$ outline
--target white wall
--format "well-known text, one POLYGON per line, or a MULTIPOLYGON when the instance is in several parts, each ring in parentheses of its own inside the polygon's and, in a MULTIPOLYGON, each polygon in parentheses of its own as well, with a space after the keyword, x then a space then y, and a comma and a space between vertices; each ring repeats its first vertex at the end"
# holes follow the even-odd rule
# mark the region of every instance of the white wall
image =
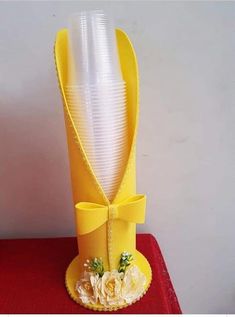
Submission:
POLYGON ((116 25, 126 30, 135 45, 139 62, 141 83, 141 112, 138 145, 138 188, 140 193, 148 193, 148 210, 147 223, 138 230, 153 233, 159 241, 183 310, 188 313, 222 313, 235 312, 235 254, 234 249, 235 229, 234 197, 235 155, 234 149, 235 53, 235 3, 217 2, 180 3, 174 2, 89 2, 0 2, 0 9, 0 211, 0 234, 1 238, 59 236, 74 235, 74 225, 66 141, 61 100, 57 85, 53 56, 53 48, 56 31, 66 26, 68 14, 83 9, 102 8, 116 16, 116 25))

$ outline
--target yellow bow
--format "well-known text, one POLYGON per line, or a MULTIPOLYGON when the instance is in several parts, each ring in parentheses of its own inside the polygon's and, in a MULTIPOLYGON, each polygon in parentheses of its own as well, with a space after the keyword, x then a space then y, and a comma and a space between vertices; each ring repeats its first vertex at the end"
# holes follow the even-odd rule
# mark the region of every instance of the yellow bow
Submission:
POLYGON ((81 202, 76 204, 75 206, 77 221, 77 230, 79 235, 87 234, 93 231, 105 223, 106 221, 114 219, 118 219, 129 222, 138 223, 144 223, 145 218, 146 196, 144 195, 134 195, 118 204, 111 204, 107 206, 88 202, 81 202))

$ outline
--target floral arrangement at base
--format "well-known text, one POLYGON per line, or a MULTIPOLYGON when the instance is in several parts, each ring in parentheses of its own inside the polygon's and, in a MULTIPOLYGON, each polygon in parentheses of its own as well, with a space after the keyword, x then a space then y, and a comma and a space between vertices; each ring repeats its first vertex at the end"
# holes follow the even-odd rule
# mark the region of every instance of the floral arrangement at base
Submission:
POLYGON ((111 306, 120 306, 125 304, 129 304, 136 300, 143 293, 146 282, 146 278, 136 265, 130 265, 130 261, 133 261, 132 255, 124 251, 121 255, 119 270, 104 271, 102 259, 94 258, 92 261, 88 260, 84 265, 86 268, 82 277, 76 284, 75 288, 79 295, 80 300, 85 304, 100 304, 106 307, 111 306))

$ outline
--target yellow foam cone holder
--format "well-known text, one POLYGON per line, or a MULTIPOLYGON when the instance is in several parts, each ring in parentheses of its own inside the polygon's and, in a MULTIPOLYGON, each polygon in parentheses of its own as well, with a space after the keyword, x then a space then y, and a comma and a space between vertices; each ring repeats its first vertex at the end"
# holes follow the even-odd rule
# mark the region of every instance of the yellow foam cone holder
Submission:
POLYGON ((127 35, 120 29, 116 30, 117 45, 123 78, 126 84, 128 124, 129 152, 124 173, 115 197, 112 202, 108 200, 97 179, 88 160, 71 115, 65 93, 65 86, 69 79, 68 64, 69 55, 68 44, 68 32, 66 28, 57 33, 55 48, 55 59, 59 85, 63 101, 70 164, 73 198, 75 209, 75 217, 79 255, 75 257, 68 267, 65 276, 65 284, 68 292, 73 300, 89 309, 103 311, 110 311, 119 309, 132 304, 141 298, 149 288, 152 277, 151 268, 147 260, 136 248, 136 223, 144 223, 145 215, 145 195, 136 195, 136 173, 135 150, 138 119, 139 95, 138 68, 134 49, 127 35), (132 265, 136 265, 146 278, 143 289, 135 300, 119 304, 104 305, 99 302, 95 303, 85 303, 81 300, 75 287, 77 282, 82 276, 84 272, 84 264, 88 259, 101 258, 106 271, 118 270, 120 256, 124 251, 133 255, 132 265))

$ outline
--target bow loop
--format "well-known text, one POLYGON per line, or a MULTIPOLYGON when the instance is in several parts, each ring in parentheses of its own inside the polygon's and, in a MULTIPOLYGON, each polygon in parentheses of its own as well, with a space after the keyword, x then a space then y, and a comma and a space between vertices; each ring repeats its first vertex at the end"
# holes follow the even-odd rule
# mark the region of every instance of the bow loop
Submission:
POLYGON ((77 230, 79 235, 87 234, 95 230, 108 221, 118 219, 129 222, 138 223, 144 223, 145 218, 146 196, 144 195, 134 195, 123 201, 117 204, 104 205, 88 202, 81 202, 75 205, 75 209, 77 220, 77 230))

